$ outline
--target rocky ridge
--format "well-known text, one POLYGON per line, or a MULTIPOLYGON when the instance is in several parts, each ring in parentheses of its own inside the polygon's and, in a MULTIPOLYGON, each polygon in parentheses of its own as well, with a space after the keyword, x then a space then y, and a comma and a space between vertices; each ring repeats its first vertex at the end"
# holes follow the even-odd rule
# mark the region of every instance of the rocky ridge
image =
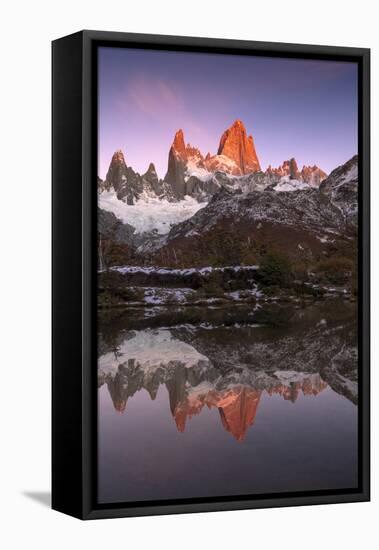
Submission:
POLYGON ((98 188, 100 192, 114 190, 118 199, 130 205, 141 199, 158 198, 170 201, 179 201, 188 196, 200 201, 206 201, 224 187, 235 189, 248 189, 255 185, 266 186, 279 183, 283 180, 290 179, 294 188, 297 182, 306 186, 317 187, 327 174, 316 166, 304 166, 300 172, 294 158, 286 161, 278 168, 268 167, 266 171, 262 172, 252 135, 248 135, 242 120, 236 120, 221 136, 216 155, 208 153, 204 156, 199 149, 185 142, 183 130, 179 129, 176 133, 169 151, 167 172, 163 180, 159 179, 153 163, 150 164, 146 174, 140 175, 128 166, 121 150, 116 151, 113 156, 104 182, 98 178, 98 188))
POLYGON ((327 178, 320 184, 320 192, 324 194, 330 198, 331 202, 339 208, 343 214, 347 222, 357 225, 358 219, 358 156, 356 155, 347 162, 333 170, 327 178))

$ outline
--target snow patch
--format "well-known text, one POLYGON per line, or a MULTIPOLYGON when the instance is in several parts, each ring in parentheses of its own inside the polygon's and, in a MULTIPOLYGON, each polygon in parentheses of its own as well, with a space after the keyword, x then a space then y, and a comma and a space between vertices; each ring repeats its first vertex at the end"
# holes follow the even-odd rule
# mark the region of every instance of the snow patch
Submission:
POLYGON ((172 268, 162 268, 151 266, 152 267, 136 266, 118 266, 109 268, 113 271, 116 271, 122 274, 134 274, 141 273, 146 274, 173 275, 189 276, 195 273, 202 275, 214 272, 222 272, 227 270, 231 270, 235 272, 244 271, 257 271, 260 267, 257 265, 251 265, 249 266, 236 266, 214 267, 209 266, 201 268, 188 268, 184 269, 172 268))
POLYGON ((192 217, 197 211, 206 206, 206 202, 199 203, 196 199, 186 196, 184 200, 177 202, 170 202, 165 199, 146 197, 145 200, 139 200, 133 205, 129 205, 125 202, 118 199, 114 191, 103 191, 99 196, 99 207, 106 211, 111 212, 124 223, 128 224, 135 228, 135 233, 139 233, 150 232, 156 230, 158 234, 167 234, 173 225, 180 223, 192 217))
POLYGON ((209 172, 206 168, 199 167, 195 160, 189 160, 187 163, 186 170, 185 181, 189 181, 187 180, 192 176, 196 177, 197 178, 201 181, 205 182, 213 178, 213 173, 209 172))
POLYGON ((357 180, 358 178, 358 167, 355 163, 355 165, 351 166, 349 170, 339 179, 338 180, 338 185, 333 188, 336 189, 347 183, 353 182, 357 180))
POLYGON ((148 288, 144 288, 144 300, 146 304, 153 305, 160 305, 171 302, 180 304, 181 303, 186 303, 191 297, 195 292, 193 289, 185 288, 177 288, 173 289, 157 287, 150 287, 148 288))
POLYGON ((283 176, 280 181, 274 188, 275 191, 280 192, 288 192, 301 190, 310 188, 309 184, 299 180, 292 179, 291 180, 289 176, 283 176))

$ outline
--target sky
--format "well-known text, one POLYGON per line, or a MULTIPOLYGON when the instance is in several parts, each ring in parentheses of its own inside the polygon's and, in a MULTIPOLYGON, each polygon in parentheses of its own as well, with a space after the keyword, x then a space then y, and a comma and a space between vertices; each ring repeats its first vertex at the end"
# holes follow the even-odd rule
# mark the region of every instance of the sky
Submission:
POLYGON ((237 119, 242 119, 248 133, 253 135, 258 156, 263 171, 268 165, 279 166, 285 160, 295 156, 299 166, 316 164, 328 173, 351 158, 358 150, 357 64, 347 62, 225 55, 121 48, 100 47, 99 51, 98 90, 98 175, 104 179, 114 152, 119 149, 123 151, 127 165, 142 174, 146 171, 150 162, 154 163, 159 177, 164 178, 167 168, 168 153, 176 131, 181 127, 186 142, 199 148, 203 154, 216 154, 221 134, 237 119))

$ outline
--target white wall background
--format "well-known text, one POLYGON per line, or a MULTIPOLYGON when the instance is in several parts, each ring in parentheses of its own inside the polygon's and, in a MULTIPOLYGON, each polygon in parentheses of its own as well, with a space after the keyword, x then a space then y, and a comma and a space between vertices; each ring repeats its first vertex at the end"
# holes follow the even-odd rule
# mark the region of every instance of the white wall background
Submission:
MULTIPOLYGON (((1 409, 0 496, 0 542, 5 549, 28 547, 42 549, 92 548, 199 548, 282 548, 301 549, 376 547, 379 511, 378 496, 378 438, 376 434, 379 404, 376 369, 377 343, 373 342, 373 497, 372 503, 114 520, 84 523, 52 511, 38 500, 44 500, 50 484, 50 182, 50 40, 84 28, 137 32, 368 47, 372 47, 372 116, 373 274, 377 273, 378 259, 375 245, 378 239, 378 116, 377 107, 379 68, 378 21, 373 0, 320 0, 311 3, 303 0, 265 1, 244 0, 190 1, 149 0, 129 2, 125 0, 68 0, 62 1, 20 0, 3 3, 1 8, 0 89, 1 213, 0 217, 1 259, 0 311, 1 319, 1 375, 0 405, 1 409), (27 494, 37 493, 38 501, 27 494)), ((373 309, 373 329, 379 324, 379 308, 373 309)), ((373 286, 373 303, 378 304, 378 288, 373 286)))

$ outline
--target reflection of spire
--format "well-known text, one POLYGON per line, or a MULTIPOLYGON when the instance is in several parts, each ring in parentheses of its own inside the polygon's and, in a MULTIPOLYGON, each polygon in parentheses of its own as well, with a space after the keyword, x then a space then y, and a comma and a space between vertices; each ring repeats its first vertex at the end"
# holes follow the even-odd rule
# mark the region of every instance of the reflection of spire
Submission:
POLYGON ((115 378, 107 381, 107 385, 114 407, 116 411, 122 414, 125 410, 127 402, 127 397, 125 397, 122 384, 120 384, 119 376, 117 374, 115 378))
MULTIPOLYGON (((212 389, 204 389, 200 386, 186 392, 182 386, 180 398, 175 403, 174 398, 180 396, 170 393, 171 411, 175 421, 178 431, 184 432, 187 420, 200 413, 205 405, 209 408, 216 407, 219 411, 222 424, 226 431, 232 434, 236 440, 241 441, 245 438, 248 428, 254 424, 261 396, 263 390, 245 386, 236 386, 219 391, 212 389)), ((326 388, 327 384, 323 381, 318 374, 312 374, 300 381, 295 382, 271 384, 265 388, 268 395, 278 394, 282 396, 284 400, 296 401, 301 391, 305 395, 316 395, 326 388)))
POLYGON ((194 395, 188 395, 180 402, 176 406, 172 412, 178 431, 184 432, 187 419, 199 414, 205 405, 209 408, 218 408, 222 424, 227 431, 229 432, 239 441, 243 440, 246 434, 247 430, 254 422, 260 398, 261 392, 248 387, 240 386, 222 391, 212 390, 202 394, 197 391, 194 395))
MULTIPOLYGON (((105 354, 100 356, 98 382, 100 386, 106 383, 115 409, 122 414, 125 410, 128 400, 143 389, 148 392, 152 401, 156 398, 159 387, 163 385, 167 388, 170 410, 178 431, 184 432, 188 421, 192 416, 199 415, 204 407, 218 409, 222 427, 240 442, 244 439, 249 428, 254 423, 261 395, 264 391, 269 395, 279 394, 284 400, 295 403, 301 392, 305 395, 316 395, 328 386, 317 372, 300 372, 291 369, 275 371, 272 367, 267 371, 251 367, 241 369, 237 359, 235 368, 226 361, 224 366, 223 361, 228 356, 224 350, 221 354, 221 360, 210 360, 204 353, 200 353, 193 345, 176 338, 177 334, 164 328, 155 330, 131 331, 125 333, 123 343, 118 339, 112 339, 105 354)), ((246 353, 241 349, 241 363, 246 362, 246 353)), ((258 364, 261 353, 258 347, 256 351, 258 364)), ((212 359, 215 353, 211 348, 212 359)), ((254 363, 253 359, 249 358, 249 362, 254 363)))
POLYGON ((196 415, 199 415, 205 406, 218 409, 222 425, 237 441, 242 441, 245 437, 248 430, 254 423, 263 390, 270 396, 277 394, 287 401, 295 402, 301 392, 306 396, 314 396, 318 394, 328 386, 321 378, 318 373, 309 374, 280 371, 276 373, 274 377, 268 375, 266 380, 259 378, 259 388, 255 388, 253 384, 238 384, 228 385, 223 389, 215 389, 215 384, 220 385, 219 372, 208 365, 206 369, 195 367, 187 369, 182 364, 176 363, 174 369, 167 371, 160 369, 147 375, 132 358, 127 363, 119 365, 117 373, 112 377, 103 376, 99 378, 100 386, 106 382, 115 410, 121 413, 125 411, 128 399, 144 388, 154 401, 160 384, 165 384, 168 390, 171 413, 179 432, 185 432, 186 422, 196 415))
POLYGON ((327 383, 323 381, 318 373, 311 374, 299 381, 289 381, 286 383, 278 382, 278 384, 271 385, 266 391, 269 395, 277 394, 282 396, 284 400, 295 403, 300 393, 302 392, 304 396, 318 395, 323 390, 327 387, 327 383))
POLYGON ((241 387, 234 391, 234 396, 227 396, 226 403, 224 398, 219 402, 218 407, 222 423, 225 429, 233 435, 237 441, 241 441, 244 439, 248 429, 254 422, 258 407, 261 394, 261 391, 255 390, 251 388, 241 387))

